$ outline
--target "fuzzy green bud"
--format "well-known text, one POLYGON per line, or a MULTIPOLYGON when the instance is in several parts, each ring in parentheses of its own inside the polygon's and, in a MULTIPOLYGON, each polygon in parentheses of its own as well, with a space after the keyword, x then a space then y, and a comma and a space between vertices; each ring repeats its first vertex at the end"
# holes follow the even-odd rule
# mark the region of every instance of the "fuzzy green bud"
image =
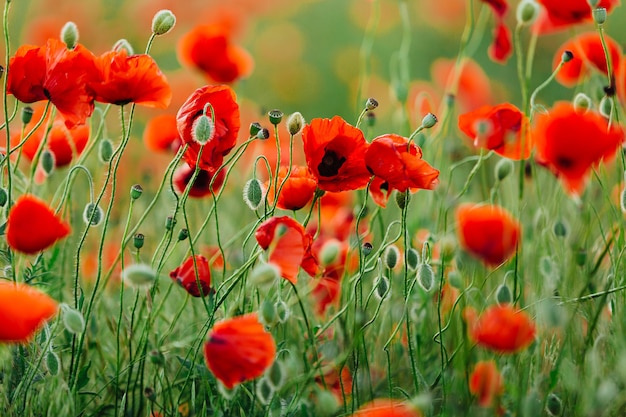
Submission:
POLYGON ((464 288, 464 284, 463 279, 461 275, 457 270, 452 270, 448 275, 448 281, 451 286, 457 289, 462 289, 464 288))
POLYGON ((540 11, 540 7, 538 3, 534 0, 522 0, 518 5, 516 12, 516 17, 518 22, 523 25, 531 25, 536 20, 538 16, 540 11))
POLYGON ((384 299, 386 296, 389 290, 390 286, 389 280, 386 276, 382 276, 377 279, 377 280, 375 284, 374 295, 380 300, 384 299))
POLYGON ((506 284, 502 284, 497 288, 496 293, 496 300, 499 305, 506 304, 508 304, 512 302, 512 294, 510 289, 506 284))
POLYGON ((249 276, 249 280, 254 286, 261 287, 268 286, 274 283, 280 276, 280 272, 279 268, 275 265, 271 263, 262 263, 254 267, 249 276))
POLYGON ((266 378, 261 378, 256 384, 256 394, 257 394, 256 398, 263 404, 267 405, 271 400, 274 394, 274 389, 270 383, 266 378))
POLYGON ((566 223, 561 220, 557 220, 554 225, 553 228, 553 232, 557 238, 558 237, 563 238, 567 236, 568 232, 568 228, 566 223))
POLYGON ((495 176, 498 181, 502 181, 513 171, 514 165, 510 159, 506 158, 502 158, 496 163, 495 170, 495 176))
POLYGON ((256 178, 252 178, 245 183, 243 190, 243 199, 246 204, 250 209, 254 211, 259 208, 264 198, 264 188, 260 181, 256 178))
POLYGON ((259 308, 259 313, 258 317, 262 324, 270 328, 274 326, 278 323, 278 318, 275 306, 273 303, 267 300, 263 300, 259 308))
POLYGON ((591 98, 583 92, 579 93, 574 97, 573 104, 576 111, 582 113, 586 112, 587 110, 591 108, 592 104, 591 98))
POLYGON ((154 16, 152 22, 152 33, 158 36, 163 35, 171 31, 174 26, 176 22, 176 18, 172 11, 164 9, 157 12, 154 16))
POLYGON ((22 109, 21 117, 23 125, 27 125, 32 119, 34 111, 32 107, 28 106, 27 106, 22 109))
POLYGON ((99 150, 98 154, 99 158, 102 163, 107 163, 111 161, 113 153, 113 145, 112 143, 109 139, 105 138, 100 141, 99 146, 99 150))
POLYGON ((288 117, 287 122, 287 127, 289 132, 292 136, 300 133, 306 122, 304 118, 301 113, 295 112, 288 117))
POLYGON ((281 323, 285 323, 289 317, 291 312, 291 311, 289 307, 284 301, 280 300, 276 302, 275 307, 279 322, 281 323))
POLYGON ((59 357, 58 356, 54 351, 50 350, 47 350, 45 360, 46 368, 50 374, 50 375, 54 376, 58 374, 60 369, 59 361, 59 357))
POLYGON ((120 39, 114 44, 112 49, 117 52, 121 52, 119 51, 124 50, 126 51, 128 56, 134 55, 134 49, 126 39, 120 39))
POLYGON ((435 279, 434 272, 431 266, 425 263, 421 263, 418 267, 417 272, 417 280, 419 284, 426 292, 430 292, 434 285, 435 279))
POLYGON ((268 112, 268 117, 271 124, 276 126, 277 125, 281 122, 284 115, 284 113, 277 109, 275 109, 268 112))
POLYGON ((604 96, 601 100, 599 106, 599 111, 601 115, 608 119, 611 115, 613 111, 613 101, 610 97, 606 96, 604 96))
POLYGON ((385 250, 383 257, 383 262, 385 266, 390 269, 395 268, 398 264, 399 259, 400 255, 399 249, 394 245, 389 245, 385 250))
POLYGON ((406 258, 408 268, 411 270, 416 270, 420 262, 420 256, 418 251, 414 248, 409 248, 409 249, 406 255, 407 259, 406 258))
POLYGON ((61 39, 66 45, 68 49, 73 50, 78 43, 79 35, 77 27, 74 22, 69 21, 61 28, 61 36, 60 34, 61 39))
POLYGON ((582 267, 586 264, 587 256, 587 251, 582 248, 575 251, 574 256, 574 260, 576 264, 577 265, 582 267))
POLYGON ((134 235, 133 240, 133 244, 136 249, 141 249, 144 245, 145 237, 143 234, 139 233, 138 233, 134 235))
POLYGON ((555 416, 553 417, 561 416, 562 412, 562 402, 560 398, 556 394, 550 393, 547 398, 546 405, 546 410, 550 416, 555 416))
POLYGON ((85 321, 82 313, 66 304, 61 304, 62 316, 62 321, 64 326, 67 331, 73 334, 79 334, 85 331, 85 321))
POLYGON ((341 244, 338 240, 334 239, 330 239, 324 243, 320 251, 319 259, 321 266, 327 266, 331 265, 337 261, 339 257, 341 250, 341 244))
POLYGON ((266 377, 268 381, 272 386, 276 390, 282 387, 285 381, 286 377, 285 372, 283 368, 282 362, 275 360, 273 364, 269 368, 266 372, 266 377))
POLYGON ((98 226, 102 222, 103 216, 103 210, 96 204, 90 201, 85 207, 83 214, 83 219, 85 223, 89 226, 98 226))
POLYGON ((599 25, 603 25, 606 21, 607 17, 607 12, 606 8, 601 7, 593 10, 592 13, 594 21, 599 25))
POLYGON ((143 264, 131 264, 125 268, 122 272, 121 276, 123 282, 132 287, 139 288, 144 288, 149 287, 156 281, 157 277, 156 273, 149 265, 143 264))
POLYGON ((193 127, 193 137, 196 142, 202 145, 206 144, 209 141, 213 138, 215 132, 214 125, 212 121, 209 117, 202 113, 195 121, 193 127))
POLYGON ((55 157, 53 153, 49 149, 45 149, 42 153, 40 163, 43 170, 47 176, 51 175, 54 171, 55 167, 55 157))
POLYGON ((330 391, 326 390, 322 390, 317 393, 315 404, 315 415, 322 416, 331 416, 336 414, 339 407, 339 404, 335 395, 330 391))
POLYGON ((8 193, 6 189, 4 188, 0 188, 0 207, 4 207, 6 204, 8 200, 8 193))
POLYGON ((369 97, 371 98, 368 98, 365 105, 365 108, 367 111, 371 111, 377 108, 379 104, 377 100, 373 98, 369 97))
POLYGON ((429 129, 433 127, 437 124, 438 120, 436 116, 432 113, 427 113, 423 118, 421 122, 421 124, 424 128, 429 129))
POLYGON ((138 184, 133 184, 135 185, 131 186, 130 192, 130 196, 132 200, 136 200, 142 196, 143 190, 142 186, 138 184))

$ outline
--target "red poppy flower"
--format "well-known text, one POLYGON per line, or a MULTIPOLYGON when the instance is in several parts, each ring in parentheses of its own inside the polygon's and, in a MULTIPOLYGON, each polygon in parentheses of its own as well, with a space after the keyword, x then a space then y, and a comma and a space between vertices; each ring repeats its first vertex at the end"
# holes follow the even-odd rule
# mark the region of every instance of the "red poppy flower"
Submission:
POLYGON ((195 297, 205 296, 209 294, 211 290, 211 273, 208 261, 203 255, 196 255, 194 256, 190 256, 178 267, 174 270, 170 272, 170 278, 175 281, 187 291, 191 295, 195 297), (201 294, 199 286, 201 287, 202 292, 201 294), (195 259, 195 267, 194 264, 194 257, 195 259))
POLYGON ((340 290, 340 281, 332 277, 328 277, 324 276, 317 280, 314 280, 312 292, 312 296, 314 301, 316 313, 322 317, 330 305, 336 305, 339 300, 340 290))
POLYGON ((25 343, 29 341, 33 335, 42 325, 56 314, 58 307, 56 301, 51 298, 46 294, 26 284, 16 284, 3 281, 0 284, 0 321, 6 325, 0 326, 0 342, 8 342, 25 343))
POLYGON ((512 256, 515 251, 521 231, 519 222, 512 217, 508 212, 499 206, 491 205, 476 205, 468 203, 459 206, 456 211, 457 231, 461 245, 467 251, 489 265, 497 266, 512 256))
MULTIPOLYGON (((277 207, 286 210, 298 210, 304 207, 312 200, 317 187, 317 181, 315 177, 311 175, 307 167, 294 165, 288 178, 285 180, 288 171, 288 167, 280 167, 278 175, 278 184, 280 191, 277 203, 277 207)), ((268 190, 268 199, 272 205, 275 197, 274 182, 265 184, 268 190)))
POLYGON ((124 105, 132 102, 149 107, 166 108, 170 104, 172 93, 165 77, 151 56, 144 54, 140 54, 128 56, 124 48, 119 50, 106 52, 96 59, 96 63, 99 73, 99 79, 88 84, 93 92, 97 101, 119 105, 124 105))
POLYGON ((578 195, 582 193, 591 168, 599 164, 601 160, 611 158, 616 152, 624 139, 623 130, 616 124, 612 124, 610 129, 606 120, 599 114, 593 111, 577 112, 570 102, 559 102, 547 113, 537 113, 536 118, 536 123, 532 133, 537 151, 536 156, 537 161, 547 167, 556 175, 561 178, 568 193, 578 195))
POLYGON ((383 208, 385 208, 391 194, 392 190, 389 186, 388 182, 379 177, 373 177, 375 178, 371 181, 369 189, 370 195, 376 204, 383 208))
MULTIPOLYGON (((570 0, 566 1, 560 0, 538 0, 543 7, 544 11, 540 15, 535 25, 535 29, 540 33, 546 33, 564 29, 575 24, 592 21, 591 8, 586 0, 570 0)), ((600 0, 597 7, 605 8, 609 12, 621 2, 618 0, 600 0)))
POLYGON ((164 151, 169 152, 176 152, 181 145, 181 140, 178 131, 176 117, 170 114, 163 114, 153 118, 148 121, 144 130, 143 137, 144 143, 148 149, 156 152, 160 152, 164 151))
MULTIPOLYGON (((211 195, 211 183, 215 174, 214 170, 206 170, 200 169, 200 170, 196 178, 189 191, 189 196, 199 198, 211 195)), ((183 163, 174 173, 173 182, 175 190, 182 195, 192 177, 194 176, 195 168, 183 163)), ((212 187, 214 193, 217 193, 223 184, 225 177, 225 170, 221 169, 217 174, 212 187)))
MULTIPOLYGON (((49 132, 45 147, 51 151, 55 158, 55 167, 63 167, 69 165, 76 155, 80 155, 85 148, 89 138, 89 127, 87 124, 83 125, 77 125, 69 130, 61 120, 57 120, 53 124, 49 132)), ((21 149, 22 154, 31 162, 39 147, 44 135, 44 129, 39 127, 24 144, 21 149)), ((20 141, 20 134, 17 132, 11 141, 12 145, 17 145, 20 141)))
POLYGON ((249 53, 240 47, 231 43, 229 31, 222 24, 198 25, 181 38, 178 45, 178 54, 181 61, 186 64, 198 68, 212 81, 218 83, 231 83, 240 78, 248 76, 253 70, 253 60, 249 53))
POLYGON ((493 106, 487 105, 473 111, 459 116, 459 129, 472 139, 475 147, 492 150, 502 156, 516 160, 529 158, 532 148, 532 143, 528 118, 514 105, 506 103, 493 106), (486 131, 482 134, 481 129, 486 131))
POLYGON ((469 387, 470 393, 478 397, 478 402, 481 407, 489 407, 493 405, 494 399, 502 394, 504 390, 503 380, 494 361, 490 360, 488 361, 481 361, 476 364, 472 373, 470 376, 469 387))
POLYGON ((316 375, 315 379, 319 386, 321 387, 325 386, 334 396, 338 402, 343 402, 344 396, 348 397, 352 394, 353 379, 350 370, 347 366, 343 366, 340 373, 336 366, 328 366, 330 367, 323 366, 323 382, 322 380, 322 376, 316 375))
POLYGON ((68 49, 64 43, 55 39, 49 39, 45 47, 27 46, 21 46, 9 63, 10 69, 8 73, 8 92, 24 103, 31 103, 44 100, 50 100, 55 106, 64 119, 67 127, 71 128, 78 124, 84 124, 87 118, 92 114, 94 106, 92 93, 87 89, 87 84, 98 76, 93 54, 81 45, 77 45, 73 50, 68 49))
POLYGON ((318 187, 323 190, 336 192, 340 191, 361 189, 366 186, 371 176, 365 164, 364 158, 367 144, 361 130, 348 124, 340 116, 336 116, 331 119, 314 119, 302 130, 302 135, 307 164, 311 173, 318 179, 318 187))
POLYGON ((207 86, 197 89, 180 108, 177 115, 177 125, 179 134, 183 142, 189 145, 183 159, 190 165, 195 166, 201 146, 193 137, 193 126, 198 117, 202 115, 206 105, 210 103, 213 109, 215 118, 214 135, 204 146, 200 162, 200 168, 209 170, 218 168, 223 163, 223 157, 229 153, 236 144, 240 123, 239 107, 236 101, 236 96, 233 90, 224 84, 219 86, 207 86))
POLYGON ((376 399, 366 404, 353 414, 354 417, 421 417, 422 415, 420 412, 407 403, 400 400, 392 399, 376 399))
POLYGON ((205 358, 208 367, 213 373, 227 388, 231 389, 238 384, 261 376, 274 361, 276 352, 276 345, 270 333, 266 332, 263 326, 258 319, 256 313, 252 313, 240 317, 229 319, 216 323, 209 335, 204 347, 205 358))
POLYGON ((389 189, 393 189, 403 192, 409 189, 434 189, 438 183, 439 172, 422 159, 422 152, 420 148, 412 143, 408 146, 408 139, 394 134, 387 134, 374 139, 365 152, 365 163, 369 171, 386 182, 389 189))
POLYGON ((521 310, 517 311, 514 307, 508 304, 502 305, 494 305, 488 308, 469 329, 471 338, 480 345, 486 348, 502 353, 514 353, 527 347, 534 341, 535 333, 535 326, 528 314, 521 310))
POLYGON ((467 58, 458 63, 454 60, 441 58, 436 60, 431 67, 431 76, 435 84, 439 86, 448 93, 451 92, 450 88, 455 79, 458 84, 454 98, 459 110, 463 112, 475 110, 479 107, 493 102, 493 95, 491 85, 491 80, 479 64, 474 60, 467 58))
MULTIPOLYGON (((571 51, 573 54, 573 58, 562 66, 555 78, 565 86, 572 87, 579 83, 594 69, 607 74, 607 65, 603 47, 599 35, 594 32, 588 32, 577 36, 564 43, 557 51, 553 60, 553 65, 555 69, 559 64, 565 51, 571 51)), ((606 43, 610 53, 613 70, 616 72, 620 67, 620 62, 622 53, 621 48, 617 42, 605 34, 606 43)))
POLYGON ((489 57, 496 62, 505 63, 512 54, 512 44, 510 31, 504 23, 504 18, 508 10, 508 3, 504 0, 482 0, 486 3, 493 9, 496 20, 496 24, 494 32, 494 39, 489 49, 489 57))
POLYGON ((20 252, 28 254, 34 254, 49 247, 59 240, 67 236, 71 232, 70 225, 65 222, 56 216, 53 210, 46 205, 46 203, 31 195, 21 195, 10 210, 7 222, 6 236, 8 245, 14 250, 20 252))
POLYGON ((274 217, 267 220, 259 226, 255 234, 256 240, 263 249, 270 249, 269 262, 279 267, 282 277, 295 284, 300 266, 310 275, 314 276, 318 273, 319 267, 315 258, 311 253, 312 236, 306 233, 302 225, 292 218, 287 216, 281 217, 274 217))

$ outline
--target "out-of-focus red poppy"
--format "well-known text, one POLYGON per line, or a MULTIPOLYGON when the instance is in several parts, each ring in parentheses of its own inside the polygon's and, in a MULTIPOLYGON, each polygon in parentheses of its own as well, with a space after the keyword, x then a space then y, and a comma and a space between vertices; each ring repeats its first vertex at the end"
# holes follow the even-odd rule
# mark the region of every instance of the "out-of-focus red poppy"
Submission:
POLYGON ((495 205, 475 205, 468 202, 459 206, 456 211, 457 231, 460 242, 463 248, 481 260, 488 265, 496 266, 507 260, 514 254, 521 232, 519 223, 507 210, 495 205))
POLYGON ((144 130, 143 137, 144 143, 148 149, 157 152, 176 152, 181 145, 181 140, 178 131, 176 117, 171 114, 163 114, 152 118, 148 121, 144 130))
POLYGON ((315 306, 315 310, 318 315, 323 316, 330 305, 336 305, 339 299, 340 289, 340 280, 333 278, 324 276, 317 280, 314 280, 313 284, 312 295, 315 306))
POLYGON ((572 195, 580 195, 584 189, 591 168, 598 165, 601 161, 613 157, 624 139, 624 133, 616 122, 609 127, 607 121, 600 114, 593 111, 578 112, 570 102, 559 102, 547 113, 537 113, 536 122, 532 133, 537 151, 536 158, 539 163, 546 166, 557 176, 561 179, 567 192, 572 195))
POLYGON ((89 88, 93 91, 96 101, 118 105, 124 105, 132 102, 138 104, 149 107, 166 108, 170 104, 172 93, 165 77, 152 57, 146 54, 128 55, 124 48, 119 50, 106 52, 96 59, 96 63, 99 73, 99 80, 89 83, 89 88))
MULTIPOLYGON (((560 0, 538 0, 543 7, 542 11, 534 26, 534 30, 541 34, 562 30, 566 29, 572 25, 592 21, 591 7, 589 5, 587 0, 570 0, 566 1, 560 0)), ((596 7, 600 7, 604 8, 609 12, 621 2, 618 0, 600 0, 596 7)))
POLYGON ((8 216, 6 233, 7 243, 13 250, 28 254, 34 254, 49 247, 59 240, 70 234, 71 226, 56 216, 54 212, 46 203, 32 195, 26 194, 19 197, 11 209, 8 216))
MULTIPOLYGON (((341 241, 347 240, 350 234, 354 232, 353 226, 355 217, 354 208, 354 197, 351 193, 331 192, 327 192, 316 202, 322 207, 318 208, 314 208, 313 212, 319 212, 320 218, 315 218, 307 225, 307 231, 313 235, 317 233, 321 236, 333 237, 341 241), (317 232, 318 227, 321 230, 317 232)), ((364 228, 366 222, 362 222, 364 228)), ((317 244, 320 239, 316 239, 317 244)))
MULTIPOLYGON (((195 166, 197 161, 201 146, 193 137, 193 129, 195 121, 202 115, 206 105, 210 103, 213 109, 215 122, 213 127, 216 134, 204 145, 200 161, 200 167, 207 170, 216 169, 222 164, 224 156, 228 154, 236 144, 238 134, 240 126, 240 115, 235 93, 229 86, 223 85, 215 86, 207 85, 196 90, 179 109, 177 116, 177 126, 179 134, 183 142, 189 145, 183 159, 190 165, 195 166)), ((211 117, 211 114, 207 113, 207 117, 211 117)))
POLYGON ((504 22, 504 18, 508 10, 508 3, 504 0, 482 0, 486 3, 493 9, 496 20, 496 24, 494 32, 494 38, 489 50, 489 56, 494 62, 505 63, 512 54, 512 44, 510 31, 504 22))
POLYGON ((393 189, 403 192, 409 189, 434 189, 438 183, 439 172, 422 159, 422 150, 414 144, 408 144, 408 139, 395 134, 387 134, 374 139, 365 152, 365 163, 369 171, 375 176, 384 180, 387 184, 389 189, 393 189))
POLYGON ((78 124, 83 124, 92 113, 94 108, 93 95, 86 85, 97 77, 97 71, 93 54, 81 45, 77 45, 73 50, 68 49, 64 43, 56 39, 49 39, 45 47, 39 47, 26 45, 18 48, 14 57, 10 59, 8 77, 8 92, 24 103, 31 103, 44 100, 50 100, 55 106, 64 119, 67 127, 71 128, 78 124))
POLYGON ((371 181, 369 189, 370 195, 376 204, 383 208, 385 208, 391 194, 393 190, 389 187, 389 183, 379 177, 373 177, 375 178, 371 181))
MULTIPOLYGON (((70 129, 68 129, 62 120, 58 119, 53 124, 49 132, 45 147, 51 151, 54 156, 55 167, 63 167, 69 165, 76 155, 80 155, 88 143, 90 129, 88 125, 78 125, 70 129)), ((36 130, 24 144, 21 149, 22 154, 30 161, 33 159, 43 139, 44 134, 44 130, 41 126, 37 131, 36 130)), ((17 145, 20 141, 20 134, 16 133, 11 141, 12 146, 17 145)))
POLYGON ((421 417, 422 415, 420 411, 407 403, 400 400, 392 399, 376 399, 364 405, 352 415, 355 417, 421 417))
POLYGON ((177 268, 170 272, 170 278, 176 282, 185 289, 188 293, 194 297, 207 296, 211 290, 211 273, 208 261, 203 255, 196 255, 194 256, 190 256, 177 268), (194 264, 194 257, 195 259, 195 267, 194 264), (197 269, 197 276, 196 273, 196 267, 197 269), (200 287, 202 291, 200 293, 200 287))
MULTIPOLYGON (((573 58, 562 66, 556 76, 557 81, 566 86, 573 87, 582 81, 593 69, 601 72, 607 75, 607 64, 605 55, 600 36, 594 32, 590 32, 581 34, 573 38, 567 40, 557 51, 553 60, 553 67, 555 68, 560 64, 564 51, 569 51, 573 53, 573 58)), ((619 44, 613 39, 604 34, 605 39, 610 55, 613 71, 615 73, 619 70, 622 52, 619 44)))
POLYGON ((506 304, 502 305, 494 305, 488 308, 474 323, 470 323, 469 329, 472 340, 484 347, 502 353, 515 353, 527 347, 534 341, 535 333, 535 325, 527 313, 521 310, 517 310, 511 305, 506 304))
POLYGON ((218 83, 231 83, 250 74, 253 68, 253 59, 247 51, 231 42, 229 30, 223 24, 217 24, 199 25, 181 37, 178 46, 178 55, 181 62, 199 69, 206 75, 209 80, 218 83))
POLYGON ((319 267, 317 262, 311 252, 312 236, 306 233, 302 225, 292 218, 287 216, 274 217, 267 220, 259 226, 255 234, 256 239, 262 249, 270 249, 269 262, 275 265, 280 269, 282 277, 295 284, 300 266, 310 275, 315 276, 319 271, 319 267))
MULTIPOLYGON (((277 207, 286 210, 298 210, 306 206, 313 198, 317 185, 317 181, 315 177, 311 175, 307 167, 294 165, 288 178, 285 179, 288 171, 288 167, 281 167, 278 174, 278 184, 280 192, 277 203, 277 207)), ((266 186, 268 190, 268 199, 272 205, 274 202, 275 196, 274 183, 270 184, 266 182, 266 186)))
POLYGON ((7 343, 27 343, 33 335, 42 325, 56 314, 58 307, 56 301, 51 298, 46 294, 26 284, 16 284, 3 281, 0 284, 0 321, 6 325, 0 326, 0 342, 7 343))
POLYGON ((478 397, 478 402, 481 407, 490 407, 493 405, 494 399, 502 394, 504 390, 503 379, 493 359, 488 361, 481 361, 476 364, 469 380, 469 389, 472 394, 478 397))
POLYGON ((310 171, 318 179, 318 187, 323 190, 336 192, 340 191, 361 189, 366 186, 371 176, 364 161, 367 144, 361 130, 348 124, 340 116, 336 116, 331 119, 313 119, 309 125, 305 126, 302 132, 305 156, 310 171))
POLYGON ((431 67, 431 75, 433 82, 443 91, 455 93, 455 100, 459 111, 464 112, 472 111, 482 106, 493 102, 493 97, 490 78, 476 61, 468 58, 461 61, 458 68, 455 60, 441 58, 434 61, 431 67), (455 84, 455 79, 457 87, 455 91, 451 91, 450 87, 455 84))
POLYGON ((315 378, 318 385, 327 387, 326 388, 334 395, 338 402, 344 402, 344 397, 349 397, 352 392, 353 379, 350 370, 347 366, 343 366, 340 373, 336 366, 323 367, 323 383, 322 381, 322 377, 318 375, 315 378))
MULTIPOLYGON (((213 181, 212 189, 214 193, 217 193, 223 184, 225 177, 225 169, 220 169, 214 181, 213 180, 215 174, 214 170, 206 170, 200 169, 198 174, 189 191, 189 196, 199 198, 211 195, 211 181, 213 181)), ((173 180, 173 184, 176 191, 182 195, 189 182, 192 178, 196 169, 185 163, 180 166, 174 173, 173 180)))
POLYGON ((261 376, 274 361, 276 352, 276 346, 273 338, 270 333, 266 332, 263 326, 259 321, 255 312, 243 316, 224 320, 215 324, 209 335, 204 347, 205 358, 208 367, 213 373, 227 388, 231 389, 238 384, 261 376))
POLYGON ((492 150, 502 156, 516 160, 528 158, 532 150, 532 143, 528 118, 514 105, 506 103, 493 106, 487 105, 471 112, 460 115, 458 123, 460 130, 472 139, 475 147, 492 150))

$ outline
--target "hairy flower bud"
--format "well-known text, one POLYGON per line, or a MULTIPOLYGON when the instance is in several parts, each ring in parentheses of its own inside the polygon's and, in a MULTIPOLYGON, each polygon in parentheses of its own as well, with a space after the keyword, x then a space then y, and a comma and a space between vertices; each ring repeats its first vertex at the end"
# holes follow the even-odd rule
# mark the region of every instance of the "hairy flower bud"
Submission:
POLYGON ((163 35, 167 33, 174 27, 176 22, 176 18, 172 11, 164 9, 157 12, 154 16, 152 22, 152 32, 158 36, 163 35))

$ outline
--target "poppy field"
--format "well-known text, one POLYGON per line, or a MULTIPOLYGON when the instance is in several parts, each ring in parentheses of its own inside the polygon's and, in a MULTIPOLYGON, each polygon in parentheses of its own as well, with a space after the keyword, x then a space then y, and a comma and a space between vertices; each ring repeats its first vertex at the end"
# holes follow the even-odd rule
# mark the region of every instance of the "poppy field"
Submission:
POLYGON ((619 0, 353 0, 109 1, 5 0, 2 17, 2 122, 0 146, 0 416, 112 416, 117 417, 278 416, 626 416, 626 172, 625 135, 626 71, 624 9, 619 0))

